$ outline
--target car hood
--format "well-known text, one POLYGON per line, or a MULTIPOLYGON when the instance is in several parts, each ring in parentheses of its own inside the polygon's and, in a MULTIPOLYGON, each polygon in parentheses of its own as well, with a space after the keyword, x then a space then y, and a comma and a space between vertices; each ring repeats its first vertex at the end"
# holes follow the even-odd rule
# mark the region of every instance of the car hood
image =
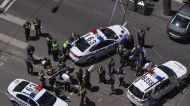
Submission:
POLYGON ((176 61, 172 61, 174 60, 170 61, 169 61, 163 64, 165 66, 166 66, 171 69, 176 73, 177 77, 178 78, 186 74, 187 74, 187 68, 183 65, 180 63, 176 61))
POLYGON ((57 99, 53 106, 68 106, 68 104, 64 101, 58 98, 57 99))
POLYGON ((125 27, 121 25, 114 25, 109 27, 107 27, 113 30, 120 39, 119 35, 123 34, 120 32, 123 31, 124 31, 124 34, 122 35, 126 35, 123 37, 129 37, 130 35, 130 34, 129 30, 125 27))

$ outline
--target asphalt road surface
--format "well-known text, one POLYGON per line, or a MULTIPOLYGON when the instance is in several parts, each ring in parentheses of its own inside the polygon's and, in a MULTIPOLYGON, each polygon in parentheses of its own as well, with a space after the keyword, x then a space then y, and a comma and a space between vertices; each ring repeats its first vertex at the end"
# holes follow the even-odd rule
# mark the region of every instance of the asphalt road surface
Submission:
MULTIPOLYGON (((35 58, 40 58, 47 57, 52 59, 52 57, 47 54, 46 38, 42 37, 38 40, 34 40, 26 42, 23 28, 22 26, 26 19, 30 21, 37 17, 42 20, 42 33, 46 34, 48 33, 58 40, 60 47, 63 42, 69 38, 72 32, 76 32, 82 35, 90 31, 95 28, 105 27, 111 25, 118 24, 122 24, 126 0, 119 0, 115 10, 113 9, 116 2, 111 0, 47 0, 5 0, 9 2, 4 7, 6 11, 5 13, 0 15, 0 73, 0 105, 3 106, 13 106, 12 105, 5 94, 7 88, 10 82, 16 78, 22 78, 39 84, 38 76, 31 76, 27 74, 26 68, 24 60, 26 57, 26 50, 27 45, 34 45, 36 49, 35 58)), ((146 32, 146 45, 152 45, 152 48, 146 48, 148 54, 148 58, 158 64, 171 60, 176 60, 184 64, 190 70, 190 52, 189 48, 190 48, 189 42, 185 43, 179 43, 172 40, 166 35, 166 27, 169 21, 172 16, 166 17, 159 14, 159 7, 161 2, 158 0, 155 4, 152 15, 145 16, 131 11, 127 11, 126 18, 127 26, 135 38, 136 32, 140 27, 150 27, 150 30, 146 32)), ((82 69, 89 69, 91 72, 91 76, 92 90, 88 90, 88 96, 91 102, 86 106, 130 106, 132 105, 126 97, 126 87, 118 87, 118 79, 116 76, 116 82, 115 86, 116 90, 116 94, 110 96, 110 85, 106 84, 99 84, 97 72, 95 70, 96 66, 102 65, 108 70, 107 65, 110 57, 112 56, 116 63, 116 69, 120 66, 118 55, 110 55, 108 54, 98 62, 89 66, 82 66, 82 69)), ((190 104, 188 97, 189 88, 188 87, 183 90, 183 94, 178 92, 171 92, 172 96, 155 104, 159 105, 172 106, 187 106, 190 104)), ((79 106, 80 98, 74 93, 65 92, 65 95, 69 97, 71 101, 67 103, 71 106, 79 106)), ((129 84, 136 78, 135 73, 129 67, 125 67, 126 74, 125 81, 129 84)), ((68 60, 66 64, 75 68, 75 72, 72 73, 73 77, 78 70, 79 66, 75 65, 72 61, 68 60)), ((35 65, 35 72, 38 72, 41 67, 40 65, 35 65)), ((182 5, 173 1, 175 8, 177 8, 182 5)), ((36 36, 33 29, 30 36, 36 36)), ((4 1, 4 0, 0 0, 1 5, 4 1)))

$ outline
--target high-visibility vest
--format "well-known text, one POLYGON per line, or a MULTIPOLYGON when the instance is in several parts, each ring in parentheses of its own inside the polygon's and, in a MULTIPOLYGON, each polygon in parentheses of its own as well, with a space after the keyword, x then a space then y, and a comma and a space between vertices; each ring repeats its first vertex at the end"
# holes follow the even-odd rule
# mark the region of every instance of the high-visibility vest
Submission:
POLYGON ((65 50, 68 46, 68 41, 65 41, 63 45, 63 47, 65 50))
POLYGON ((84 95, 86 93, 86 89, 83 87, 80 88, 80 93, 79 91, 80 95, 84 95))
POLYGON ((42 81, 44 81, 45 80, 44 73, 40 72, 39 71, 38 78, 42 81))
POLYGON ((57 43, 52 43, 52 51, 56 51, 59 50, 59 47, 57 43))
POLYGON ((59 58, 61 62, 64 62, 65 60, 65 56, 66 55, 62 54, 61 55, 59 58))
POLYGON ((100 67, 98 70, 99 75, 100 74, 103 74, 104 69, 100 67))
POLYGON ((53 75, 53 69, 48 68, 47 70, 47 74, 50 76, 53 75))

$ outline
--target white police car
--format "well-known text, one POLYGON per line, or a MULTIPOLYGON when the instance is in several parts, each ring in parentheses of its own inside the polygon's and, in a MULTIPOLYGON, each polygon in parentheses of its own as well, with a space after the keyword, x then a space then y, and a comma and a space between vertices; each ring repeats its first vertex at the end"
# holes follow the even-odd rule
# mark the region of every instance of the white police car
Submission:
POLYGON ((151 100, 156 100, 167 93, 171 90, 176 87, 185 80, 188 76, 186 67, 180 63, 176 61, 169 61, 161 65, 155 67, 151 70, 147 71, 145 74, 138 78, 128 87, 127 92, 127 96, 131 102, 135 104, 135 105, 142 106, 147 105, 153 101, 151 100))
POLYGON ((72 60, 77 63, 91 63, 97 58, 113 51, 118 47, 119 43, 121 43, 125 41, 130 43, 128 44, 131 44, 132 40, 132 37, 128 29, 121 25, 115 25, 105 28, 95 29, 79 38, 79 39, 72 43, 71 46, 69 55, 72 60))
POLYGON ((8 87, 6 94, 9 98, 13 104, 15 106, 68 106, 68 104, 64 101, 60 99, 54 95, 50 92, 40 86, 30 82, 23 79, 14 79, 16 80, 12 81, 8 87))

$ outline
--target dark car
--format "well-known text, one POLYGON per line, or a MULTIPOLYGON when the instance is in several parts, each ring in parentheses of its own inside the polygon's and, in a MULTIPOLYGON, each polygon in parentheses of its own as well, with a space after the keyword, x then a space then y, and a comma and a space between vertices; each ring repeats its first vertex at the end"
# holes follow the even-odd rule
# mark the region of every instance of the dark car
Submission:
POLYGON ((190 25, 189 27, 190 21, 190 4, 188 3, 186 4, 185 4, 181 7, 177 13, 173 18, 169 24, 168 23, 167 29, 167 33, 170 35, 168 36, 177 40, 186 40, 189 36, 190 38, 190 25))

